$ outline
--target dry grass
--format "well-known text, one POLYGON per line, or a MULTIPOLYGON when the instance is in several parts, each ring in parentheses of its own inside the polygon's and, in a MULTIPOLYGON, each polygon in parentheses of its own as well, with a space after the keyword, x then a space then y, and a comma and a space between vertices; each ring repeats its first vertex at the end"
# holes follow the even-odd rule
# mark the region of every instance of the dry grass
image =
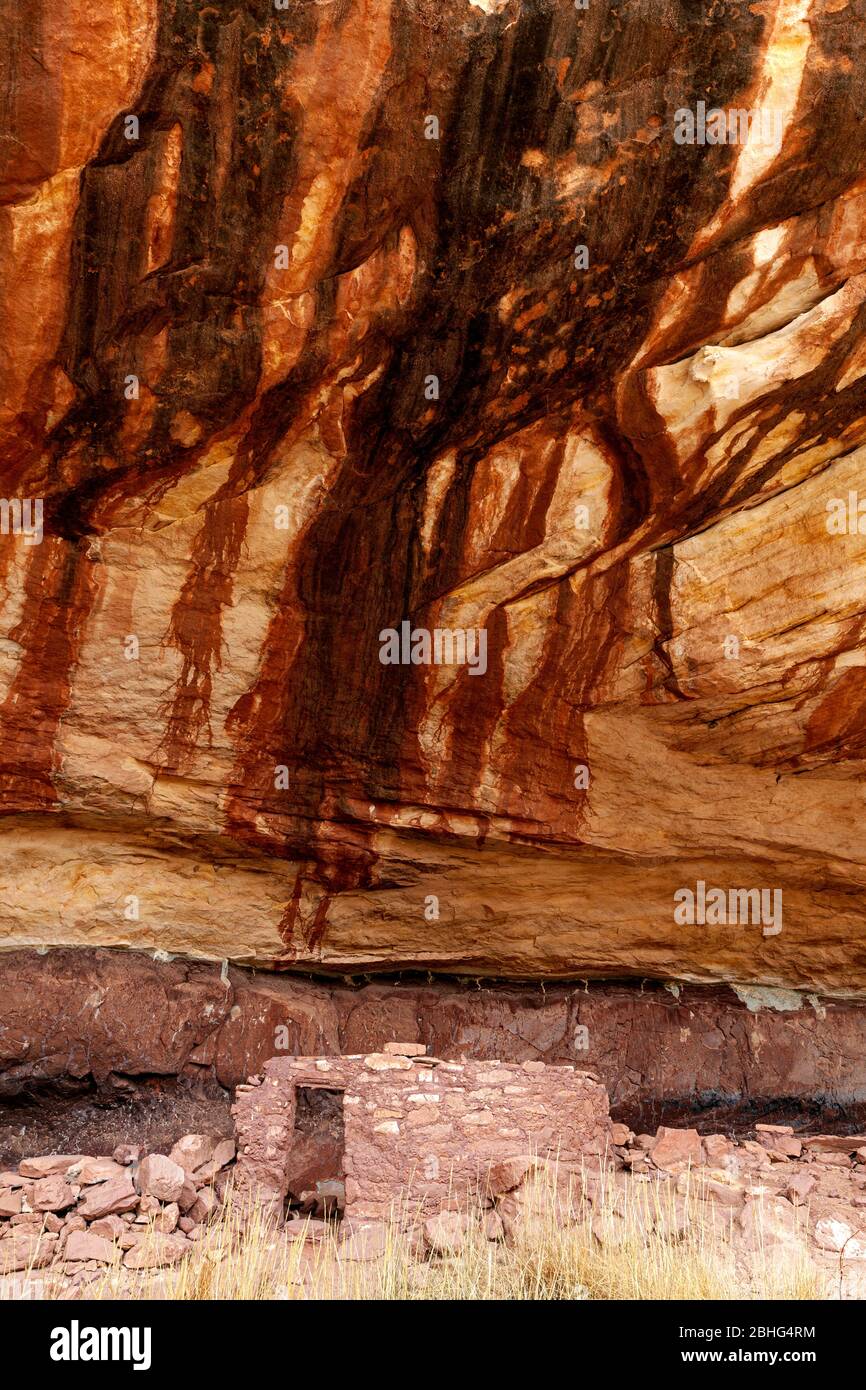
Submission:
MULTIPOLYGON (((181 1265, 156 1272, 140 1289, 144 1296, 186 1300, 587 1300, 724 1300, 744 1297, 799 1300, 823 1298, 821 1277, 802 1253, 759 1241, 758 1252, 745 1253, 732 1242, 731 1213, 699 1200, 693 1191, 677 1198, 671 1184, 602 1185, 594 1213, 576 1203, 577 1220, 563 1227, 558 1218, 564 1191, 543 1174, 528 1195, 528 1214, 507 1243, 486 1240, 479 1227, 456 1255, 417 1257, 418 1235, 404 1213, 389 1226, 384 1256, 369 1263, 349 1260, 342 1254, 336 1228, 320 1243, 290 1241, 254 1213, 245 1223, 230 1203, 181 1265)), ((132 1276, 112 1269, 81 1293, 86 1298, 129 1298, 132 1276)), ((59 1292, 46 1287, 48 1297, 59 1292)))

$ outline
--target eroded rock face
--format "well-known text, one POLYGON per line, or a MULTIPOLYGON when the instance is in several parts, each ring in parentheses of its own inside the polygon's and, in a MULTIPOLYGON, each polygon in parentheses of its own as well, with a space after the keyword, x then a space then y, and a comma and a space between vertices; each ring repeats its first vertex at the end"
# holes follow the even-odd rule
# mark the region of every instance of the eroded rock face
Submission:
POLYGON ((379 0, 375 5, 173 0, 23 0, 4 14, 0 326, 4 499, 44 503, 41 535, 1 534, 0 777, 3 815, 0 926, 3 944, 109 944, 325 970, 425 968, 470 974, 681 978, 859 992, 865 987, 862 806, 864 537, 844 519, 865 459, 866 200, 863 108, 866 38, 863 0, 648 4, 379 0), (783 891, 783 926, 676 923, 674 893, 698 886, 783 891), (407 621, 421 630, 482 630, 475 664, 382 664, 380 634, 407 621), (677 113, 700 104, 745 112, 734 143, 681 144, 677 113))

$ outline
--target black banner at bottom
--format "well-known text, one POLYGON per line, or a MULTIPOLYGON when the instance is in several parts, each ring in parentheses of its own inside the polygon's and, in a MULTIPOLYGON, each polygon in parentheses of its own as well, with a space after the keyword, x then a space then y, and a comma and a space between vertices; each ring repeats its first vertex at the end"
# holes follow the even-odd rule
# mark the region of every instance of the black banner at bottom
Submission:
POLYGON ((236 1358, 246 1363, 245 1380, 272 1375, 271 1356, 289 1365, 300 1350, 306 1359, 335 1356, 331 1374, 343 1360, 347 1334, 354 1334, 351 1353, 362 1375, 366 1363, 407 1353, 404 1369, 420 1360, 419 1373, 459 1351, 461 1379, 473 1376, 476 1357, 479 1377, 488 1382, 501 1356, 508 1356, 504 1371, 516 1372, 515 1355, 566 1357, 575 1373, 590 1358, 608 1362, 608 1374, 679 1371, 698 1380, 707 1370, 759 1366, 770 1374, 795 1366, 821 1373, 857 1368, 861 1311, 858 1302, 669 1302, 478 1303, 294 1302, 290 1309, 280 1302, 0 1302, 0 1344, 25 1348, 29 1373, 63 1381, 73 1374, 91 1377, 101 1369, 143 1377, 186 1371, 227 1378, 236 1358))

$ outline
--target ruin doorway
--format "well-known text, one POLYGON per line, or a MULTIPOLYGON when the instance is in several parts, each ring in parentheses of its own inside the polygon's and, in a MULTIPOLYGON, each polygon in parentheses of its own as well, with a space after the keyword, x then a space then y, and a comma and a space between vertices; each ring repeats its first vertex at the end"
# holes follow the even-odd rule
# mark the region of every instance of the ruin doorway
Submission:
POLYGON ((314 1086, 297 1086, 295 1092, 295 1118, 290 1149, 287 1158, 287 1202, 289 1211, 323 1216, 340 1217, 345 1204, 345 1178, 343 1164, 345 1145, 344 1090, 314 1086))

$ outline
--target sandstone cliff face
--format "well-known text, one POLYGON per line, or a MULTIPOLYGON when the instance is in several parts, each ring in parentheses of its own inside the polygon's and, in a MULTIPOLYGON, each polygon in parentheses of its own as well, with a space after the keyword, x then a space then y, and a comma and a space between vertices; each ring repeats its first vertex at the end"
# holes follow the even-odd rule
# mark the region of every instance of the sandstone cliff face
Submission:
POLYGON ((733 980, 857 994, 866 988, 863 807, 866 551, 856 495, 866 451, 866 4, 861 0, 589 0, 585 11, 564 0, 219 0, 23 1, 3 13, 0 158, 2 496, 8 504, 43 502, 42 536, 16 533, 14 505, 5 508, 0 566, 0 938, 4 945, 112 945, 342 972, 418 967, 449 973, 733 980), (675 921, 675 893, 707 887, 782 890, 783 927, 675 921), (486 665, 382 664, 380 633, 405 621, 428 632, 484 629, 486 665), (724 144, 678 142, 676 112, 699 105, 771 114, 724 144))

